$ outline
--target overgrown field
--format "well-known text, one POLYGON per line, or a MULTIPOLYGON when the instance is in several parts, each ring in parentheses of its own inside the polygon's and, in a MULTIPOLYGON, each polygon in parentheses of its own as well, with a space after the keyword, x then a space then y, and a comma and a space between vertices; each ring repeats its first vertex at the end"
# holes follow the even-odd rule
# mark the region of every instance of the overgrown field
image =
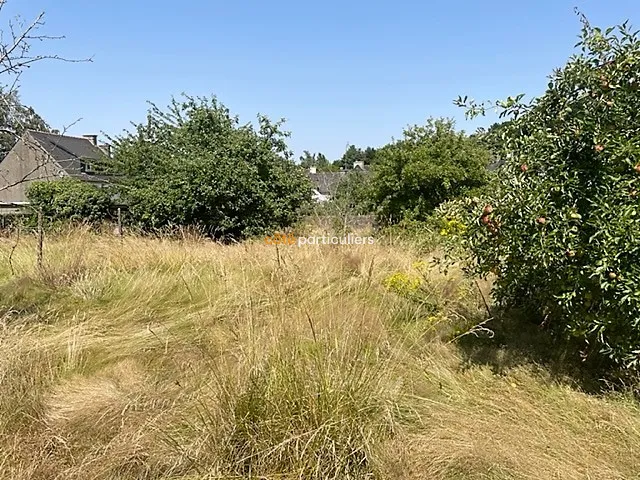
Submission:
POLYGON ((23 237, 14 251, 14 238, 0 242, 0 478, 13 479, 389 478, 394 479, 640 479, 640 409, 635 401, 624 396, 586 394, 571 370, 535 351, 537 328, 496 319, 485 324, 497 332, 460 335, 488 317, 480 290, 486 294, 490 286, 466 280, 453 270, 446 277, 410 249, 394 245, 275 247, 256 242, 225 246, 198 240, 176 241, 110 237, 78 232, 46 240, 43 269, 36 268, 35 240, 23 237))

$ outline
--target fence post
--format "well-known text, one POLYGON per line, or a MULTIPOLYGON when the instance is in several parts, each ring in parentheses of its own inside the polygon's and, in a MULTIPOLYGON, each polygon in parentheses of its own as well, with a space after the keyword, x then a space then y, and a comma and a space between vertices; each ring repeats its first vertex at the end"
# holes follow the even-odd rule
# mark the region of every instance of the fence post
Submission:
POLYGON ((37 249, 37 265, 40 270, 43 264, 43 241, 44 237, 43 224, 43 215, 42 208, 39 208, 38 212, 37 221, 38 244, 37 249))
POLYGON ((121 207, 118 207, 117 212, 117 228, 118 234, 121 238, 123 234, 122 222, 122 218, 121 207))

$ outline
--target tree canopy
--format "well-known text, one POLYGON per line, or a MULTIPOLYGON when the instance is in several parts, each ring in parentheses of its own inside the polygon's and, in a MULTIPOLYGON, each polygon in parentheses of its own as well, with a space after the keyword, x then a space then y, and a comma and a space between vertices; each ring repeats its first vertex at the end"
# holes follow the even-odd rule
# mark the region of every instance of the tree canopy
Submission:
POLYGON ((341 158, 333 162, 337 170, 348 170, 353 168, 355 162, 363 162, 363 164, 368 166, 373 164, 375 161, 376 149, 371 147, 366 147, 364 150, 354 145, 348 145, 344 153, 341 158))
MULTIPOLYGON (((465 241, 472 251, 477 273, 496 275, 495 297, 505 304, 523 306, 530 312, 537 312, 543 324, 562 334, 579 339, 584 345, 583 357, 601 353, 620 365, 640 369, 640 199, 640 82, 637 75, 640 62, 640 38, 625 24, 605 30, 592 26, 582 17, 583 26, 577 54, 551 76, 545 94, 525 104, 522 94, 497 103, 503 117, 511 120, 502 131, 507 162, 493 184, 486 204, 472 207, 465 241)), ((485 105, 459 99, 471 115, 483 113, 485 105)))
POLYGON ((464 132, 455 132, 453 120, 441 119, 429 119, 425 126, 415 125, 405 130, 403 138, 378 150, 371 185, 372 200, 377 207, 377 213, 384 221, 397 222, 404 218, 418 220, 425 220, 439 204, 446 200, 461 195, 485 184, 487 179, 487 164, 489 160, 489 152, 477 139, 468 137, 464 132))
POLYGON ((238 238, 270 231, 290 225, 297 220, 298 212, 309 200, 311 190, 306 175, 292 160, 285 141, 287 134, 281 130, 281 122, 274 123, 264 116, 258 116, 257 127, 250 124, 241 125, 237 117, 215 98, 195 98, 186 96, 179 100, 173 99, 165 111, 152 105, 145 123, 136 125, 135 131, 114 140, 114 157, 107 161, 107 169, 118 181, 122 197, 129 205, 131 218, 146 229, 153 229, 172 224, 197 226, 213 236, 220 238, 238 238))
POLYGON ((2 158, 12 149, 16 142, 23 134, 25 130, 30 129, 39 131, 50 132, 50 127, 33 108, 22 104, 16 90, 9 90, 5 91, 0 91, 0 125, 2 125, 0 132, 0 158, 2 158))
POLYGON ((113 217, 115 207, 111 189, 99 188, 80 180, 67 178, 54 181, 37 181, 30 184, 26 194, 34 211, 40 210, 49 220, 93 223, 97 223, 113 217))
POLYGON ((331 163, 324 154, 321 153, 313 154, 306 150, 305 150, 300 158, 300 166, 307 170, 311 167, 315 167, 318 172, 326 172, 337 171, 338 167, 331 163))

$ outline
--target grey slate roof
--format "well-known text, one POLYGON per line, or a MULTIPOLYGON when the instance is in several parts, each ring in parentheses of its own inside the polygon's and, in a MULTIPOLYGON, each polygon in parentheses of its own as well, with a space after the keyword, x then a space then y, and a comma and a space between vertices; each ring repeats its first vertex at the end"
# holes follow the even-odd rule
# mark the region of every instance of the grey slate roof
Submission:
POLYGON ((309 173, 309 176, 316 190, 323 195, 334 195, 338 185, 348 172, 342 171, 340 172, 329 172, 309 173))
POLYGON ((87 138, 69 136, 28 130, 28 134, 36 141, 43 150, 47 152, 66 173, 71 176, 88 181, 105 181, 106 177, 84 172, 84 164, 99 160, 104 157, 104 153, 101 149, 94 145, 87 138))

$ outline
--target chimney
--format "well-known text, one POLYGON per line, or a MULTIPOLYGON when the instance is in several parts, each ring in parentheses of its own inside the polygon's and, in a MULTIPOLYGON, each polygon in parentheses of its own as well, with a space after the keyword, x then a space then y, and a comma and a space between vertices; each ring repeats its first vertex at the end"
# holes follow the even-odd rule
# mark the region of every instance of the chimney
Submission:
POLYGON ((94 134, 87 134, 82 137, 90 141, 94 146, 98 146, 97 140, 98 136, 94 134))
POLYGON ((365 165, 364 162, 365 161, 355 161, 353 165, 354 170, 355 169, 359 169, 364 170, 365 165))
POLYGON ((314 174, 318 173, 317 172, 317 167, 315 166, 310 166, 309 169, 309 173, 314 174))
POLYGON ((111 145, 109 144, 104 144, 99 146, 99 148, 104 152, 107 157, 111 158, 112 156, 112 152, 111 145))

